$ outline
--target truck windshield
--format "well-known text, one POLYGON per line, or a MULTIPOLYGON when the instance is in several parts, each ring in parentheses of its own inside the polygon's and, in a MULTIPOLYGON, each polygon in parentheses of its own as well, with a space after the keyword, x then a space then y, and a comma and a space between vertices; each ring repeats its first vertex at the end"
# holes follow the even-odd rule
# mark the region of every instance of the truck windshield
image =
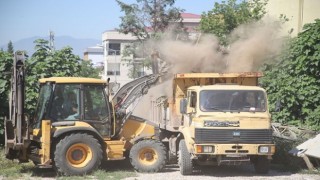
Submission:
POLYGON ((264 91, 254 90, 204 90, 200 92, 200 110, 204 112, 215 112, 219 111, 228 112, 266 112, 266 99, 264 91))
POLYGON ((34 124, 34 128, 38 128, 40 127, 40 123, 42 118, 46 111, 48 103, 49 103, 50 97, 52 93, 52 86, 48 84, 45 84, 41 86, 40 89, 39 97, 37 106, 34 120, 35 120, 34 124))

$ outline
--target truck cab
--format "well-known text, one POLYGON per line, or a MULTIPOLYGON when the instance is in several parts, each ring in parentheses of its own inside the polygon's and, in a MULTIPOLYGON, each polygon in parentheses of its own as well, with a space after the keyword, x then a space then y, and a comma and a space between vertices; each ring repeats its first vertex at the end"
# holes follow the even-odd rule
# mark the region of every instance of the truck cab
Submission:
POLYGON ((41 125, 40 123, 42 119, 47 119, 51 121, 53 125, 58 124, 69 123, 67 122, 83 121, 93 126, 102 136, 109 137, 113 134, 111 126, 112 114, 112 108, 109 102, 109 98, 108 91, 104 90, 107 88, 107 82, 99 79, 70 77, 53 77, 51 78, 46 78, 40 79, 40 89, 38 105, 36 111, 36 115, 32 124, 33 129, 38 129, 41 125))
POLYGON ((268 169, 268 162, 275 150, 275 148, 272 142, 271 117, 268 111, 267 100, 267 96, 265 90, 259 87, 253 86, 227 85, 209 85, 207 86, 193 86, 188 88, 186 99, 180 104, 183 116, 183 126, 180 127, 180 131, 189 138, 184 138, 188 151, 195 163, 202 165, 221 165, 226 164, 239 165, 245 163, 252 162, 257 165, 255 166, 257 172, 262 173, 266 173, 268 169), (259 163, 264 165, 258 165, 259 163))

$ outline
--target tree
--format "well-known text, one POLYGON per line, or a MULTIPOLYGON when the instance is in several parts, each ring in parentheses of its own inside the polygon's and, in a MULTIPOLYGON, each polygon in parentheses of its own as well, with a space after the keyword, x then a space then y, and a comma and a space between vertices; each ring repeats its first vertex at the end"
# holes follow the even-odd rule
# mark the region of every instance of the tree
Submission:
POLYGON ((63 77, 61 76, 70 77, 75 76, 80 70, 80 66, 79 62, 80 60, 79 56, 72 54, 72 47, 65 47, 60 50, 57 50, 51 53, 49 46, 49 42, 43 39, 39 39, 34 42, 36 51, 31 58, 26 61, 26 68, 27 66, 26 75, 26 97, 25 102, 26 114, 33 115, 36 106, 39 87, 38 81, 40 78, 53 77, 63 77))
POLYGON ((118 30, 121 33, 127 34, 129 33, 136 37, 138 41, 131 44, 127 46, 124 50, 124 55, 122 60, 127 62, 127 65, 130 66, 128 76, 132 78, 136 78, 141 76, 138 69, 149 69, 151 65, 151 60, 150 56, 156 51, 155 47, 146 44, 147 41, 151 39, 151 40, 160 39, 164 32, 170 28, 173 32, 177 34, 181 34, 186 35, 183 28, 182 19, 180 13, 184 11, 173 6, 176 0, 137 0, 137 3, 131 4, 126 4, 118 0, 117 1, 122 10, 125 14, 121 19, 122 21, 118 30))
POLYGON ((265 8, 266 3, 267 5, 267 0, 262 0, 242 1, 239 3, 235 0, 227 0, 220 3, 215 3, 212 10, 202 14, 202 17, 200 23, 200 30, 205 33, 210 33, 215 35, 219 38, 221 45, 228 45, 228 37, 233 30, 240 25, 260 20, 264 15, 266 13, 265 8))
POLYGON ((175 0, 137 0, 137 3, 130 4, 126 4, 118 0, 117 1, 121 9, 126 15, 121 17, 121 23, 119 28, 119 32, 126 34, 131 33, 135 36, 140 40, 144 40, 153 37, 157 37, 158 33, 162 33, 166 30, 170 23, 181 22, 181 18, 180 13, 182 10, 178 8, 173 7, 175 0))
POLYGON ((3 129, 4 131, 3 121, 4 123, 4 117, 9 117, 9 106, 8 99, 10 87, 11 71, 12 66, 13 62, 13 57, 11 53, 3 51, 0 51, 0 69, 1 73, 0 78, 0 123, 0 145, 2 140, 1 135, 2 137, 4 133, 3 129))
POLYGON ((93 63, 92 65, 91 61, 81 60, 80 63, 80 70, 79 72, 75 74, 75 76, 84 77, 96 78, 100 78, 100 74, 102 71, 102 67, 93 67, 93 63))
POLYGON ((7 52, 13 55, 14 54, 14 50, 12 42, 13 41, 9 41, 7 48, 7 52))
POLYGON ((303 32, 299 33, 297 37, 293 38, 290 42, 288 47, 279 58, 278 62, 275 64, 269 64, 264 67, 265 75, 261 82, 266 89, 269 95, 269 101, 271 105, 271 112, 275 108, 274 104, 278 101, 280 101, 282 105, 281 111, 273 114, 274 121, 298 125, 306 125, 314 129, 320 130, 320 91, 319 93, 320 82, 320 19, 316 19, 315 23, 307 24, 303 27, 303 32))
MULTIPOLYGON (((72 54, 72 47, 65 47, 60 50, 57 50, 51 53, 49 46, 49 41, 42 39, 38 39, 34 41, 35 45, 35 52, 30 58, 26 58, 26 77, 25 81, 26 91, 26 96, 24 104, 25 106, 25 113, 31 117, 34 113, 36 106, 38 95, 39 84, 38 81, 40 78, 53 77, 67 77, 76 76, 93 77, 97 77, 98 71, 89 64, 81 60, 79 56, 72 54), (80 61, 82 62, 80 67, 80 61)), ((10 82, 12 71, 13 62, 13 58, 12 54, 8 52, 0 51, 0 71, 2 72, 0 78, 0 110, 0 141, 3 134, 3 120, 4 116, 9 116, 9 106, 8 97, 10 89, 10 82)))

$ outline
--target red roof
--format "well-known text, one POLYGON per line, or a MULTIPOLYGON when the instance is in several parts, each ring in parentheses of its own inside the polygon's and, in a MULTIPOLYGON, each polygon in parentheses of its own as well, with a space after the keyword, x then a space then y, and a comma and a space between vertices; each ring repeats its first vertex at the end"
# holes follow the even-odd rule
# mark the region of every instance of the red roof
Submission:
POLYGON ((201 18, 201 15, 194 14, 190 13, 181 13, 181 17, 184 18, 201 18))

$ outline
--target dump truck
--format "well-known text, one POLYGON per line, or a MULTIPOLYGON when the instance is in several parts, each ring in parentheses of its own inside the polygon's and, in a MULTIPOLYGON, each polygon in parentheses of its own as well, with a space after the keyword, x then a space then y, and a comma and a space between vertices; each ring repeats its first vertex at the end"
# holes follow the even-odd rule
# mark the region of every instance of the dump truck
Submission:
POLYGON ((103 160, 123 160, 127 152, 134 169, 143 172, 155 172, 160 170, 166 165, 166 148, 159 140, 159 128, 150 122, 131 115, 139 100, 158 79, 158 75, 151 75, 140 78, 122 87, 111 100, 108 81, 99 79, 74 77, 56 77, 44 78, 39 80, 40 87, 37 106, 34 117, 26 118, 25 113, 25 61, 23 52, 16 52, 14 58, 10 97, 10 117, 5 119, 5 154, 8 159, 16 159, 23 163, 31 161, 41 168, 55 168, 59 174, 70 175, 81 175, 90 173, 98 167, 103 160))
POLYGON ((246 163, 253 163, 256 173, 268 173, 270 160, 275 152, 275 146, 272 141, 271 117, 268 110, 267 95, 265 90, 258 86, 258 78, 263 75, 259 72, 245 72, 241 73, 182 73, 174 75, 172 83, 172 94, 158 97, 152 99, 152 113, 150 117, 151 121, 157 124, 161 130, 160 138, 169 149, 168 162, 178 160, 181 174, 186 175, 192 174, 194 165, 240 165, 246 163))

